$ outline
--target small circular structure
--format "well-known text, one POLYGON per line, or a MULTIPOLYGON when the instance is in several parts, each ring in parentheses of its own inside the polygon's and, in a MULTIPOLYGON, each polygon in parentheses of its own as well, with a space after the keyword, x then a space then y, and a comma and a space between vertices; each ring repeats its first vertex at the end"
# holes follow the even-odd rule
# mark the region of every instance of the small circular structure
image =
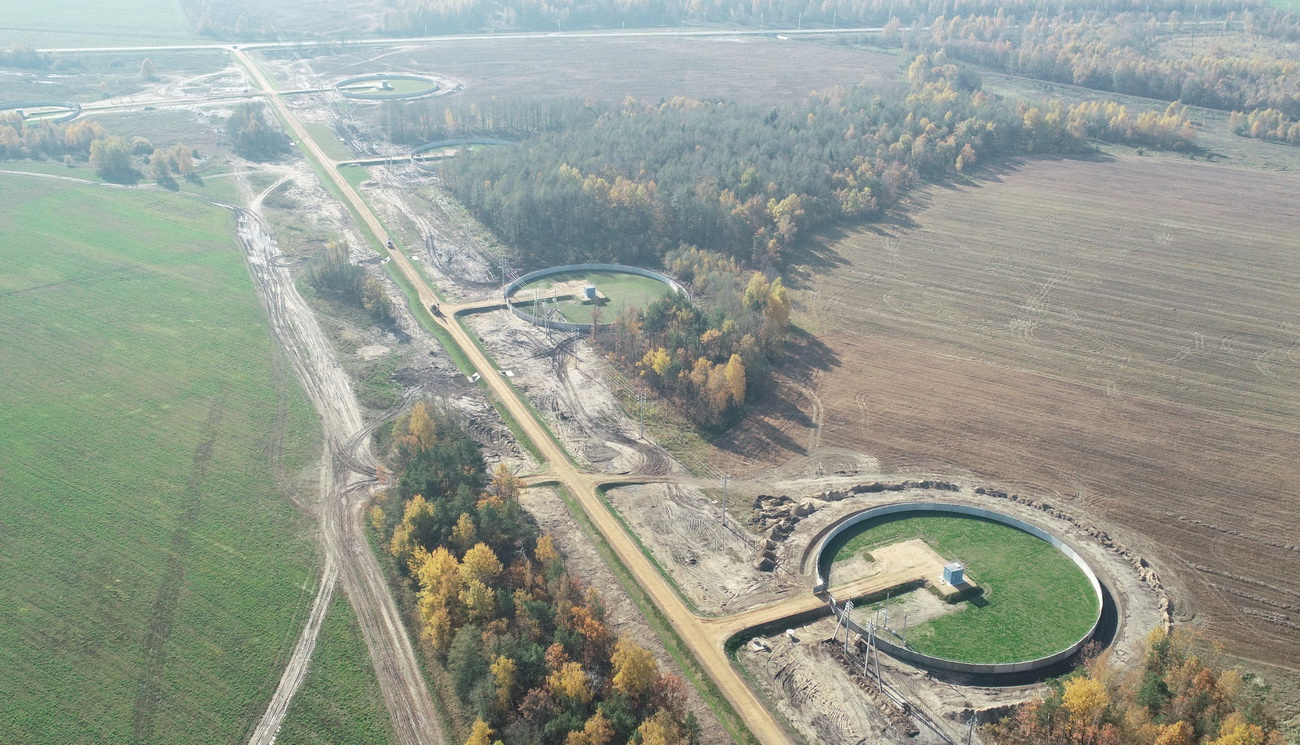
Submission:
POLYGON ((35 101, 37 102, 4 103, 0 105, 0 113, 15 111, 21 116, 24 122, 48 122, 56 124, 68 122, 80 115, 82 108, 80 104, 68 102, 35 101))
MULTIPOLYGON (((437 172, 437 167, 426 163, 420 156, 434 151, 479 146, 511 146, 517 144, 516 142, 495 138, 479 137, 477 138, 460 138, 443 140, 425 143, 412 149, 409 155, 412 164, 416 167, 426 171, 437 172)), ((435 155, 430 157, 442 158, 447 156, 435 155)), ((449 152, 448 156, 456 154, 454 152, 449 152)))
POLYGON ((443 89, 442 83, 432 77, 407 74, 372 74, 347 78, 334 84, 334 89, 346 98, 369 100, 389 100, 418 98, 433 95, 443 89))
POLYGON ((594 310, 604 306, 619 307, 620 299, 617 294, 644 300, 654 294, 649 303, 671 292, 690 298, 689 292, 680 283, 661 273, 636 267, 608 264, 574 264, 541 269, 521 276, 503 288, 503 296, 510 311, 519 318, 542 327, 573 332, 589 332, 594 328, 606 328, 612 325, 609 321, 594 322, 594 310), (536 297, 517 296, 518 291, 534 284, 536 297), (651 280, 652 287, 648 292, 641 280, 651 280), (664 285, 663 292, 653 290, 653 283, 664 285), (612 288, 608 294, 601 290, 602 286, 612 288), (619 279, 618 274, 633 280, 619 279), (631 289, 640 284, 641 290, 631 289))
POLYGON ((1086 632, 1061 649, 1036 658, 1006 662, 967 662, 925 654, 899 641, 875 634, 874 638, 878 647, 890 655, 925 668, 968 674, 997 675, 1026 672, 1045 668, 1067 659, 1079 651, 1095 634, 1101 621, 1105 595, 1095 572, 1077 551, 1056 536, 1031 523, 992 510, 966 505, 931 502, 903 502, 867 509, 844 518, 821 537, 812 553, 816 565, 814 593, 825 594, 836 616, 853 631, 867 638, 870 632, 855 621, 827 593, 828 565, 827 549, 838 537, 866 522, 884 517, 913 513, 924 515, 970 517, 1003 524, 1019 530, 1048 543, 1062 553, 1082 572, 1092 590, 1097 607, 1086 632))

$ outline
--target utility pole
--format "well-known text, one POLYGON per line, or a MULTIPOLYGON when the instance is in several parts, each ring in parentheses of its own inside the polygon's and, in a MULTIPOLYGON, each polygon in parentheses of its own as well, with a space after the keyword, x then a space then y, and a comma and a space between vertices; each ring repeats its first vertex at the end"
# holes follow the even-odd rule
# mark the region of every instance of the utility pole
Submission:
POLYGON ((725 523, 727 503, 727 490, 729 479, 729 474, 723 474, 722 476, 723 496, 722 501, 721 520, 722 524, 725 528, 725 523))
POLYGON ((640 439, 645 439, 644 420, 644 412, 646 400, 646 396, 645 392, 639 391, 637 394, 637 398, 639 406, 639 427, 640 439))

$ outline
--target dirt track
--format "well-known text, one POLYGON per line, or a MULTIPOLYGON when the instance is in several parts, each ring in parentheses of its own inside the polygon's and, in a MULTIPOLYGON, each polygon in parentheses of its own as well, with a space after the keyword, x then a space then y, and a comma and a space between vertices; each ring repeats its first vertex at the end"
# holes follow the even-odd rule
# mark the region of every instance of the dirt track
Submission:
MULTIPOLYGON (((649 597, 665 613, 703 667, 760 742, 770 745, 790 742, 789 736, 730 665, 720 641, 701 626, 596 494, 598 479, 577 469, 566 454, 535 419, 519 396, 497 371, 461 324, 444 315, 434 319, 448 332, 550 465, 550 474, 574 496, 649 597)), ((400 665, 391 671, 380 669, 380 680, 400 737, 407 743, 428 742, 418 734, 436 723, 431 701, 424 708, 428 695, 411 654, 411 666, 400 665), (390 698, 390 691, 401 679, 407 695, 390 698)), ((364 590, 382 591, 382 597, 353 597, 361 625, 378 667, 390 659, 405 658, 410 647, 396 613, 382 620, 367 617, 373 608, 393 605, 376 563, 374 576, 363 572, 364 590), (375 650, 375 641, 380 641, 388 647, 375 650), (387 631, 378 635, 378 626, 387 631)), ((277 95, 269 99, 303 145, 309 149, 358 216, 381 242, 390 238, 365 202, 277 95)), ((427 308, 440 300, 401 251, 392 251, 392 261, 415 288, 420 302, 427 308)), ((327 533, 356 525, 356 510, 343 510, 331 517, 327 511, 323 524, 327 533)), ((264 92, 274 90, 259 67, 240 49, 233 53, 264 92)), ((375 563, 366 545, 348 562, 375 563)), ((352 596, 347 564, 343 567, 344 585, 352 596)))
MULTIPOLYGON (((272 240, 252 214, 244 214, 239 231, 274 330, 288 354, 323 422, 326 451, 321 470, 321 500, 318 510, 328 578, 337 567, 338 577, 353 607, 370 653, 399 741, 407 745, 444 742, 437 713, 422 676, 417 658, 381 569, 365 537, 360 514, 368 499, 368 481, 375 468, 356 398, 327 338, 293 285, 287 270, 272 261, 278 252, 272 240)), ((289 703, 305 675, 320 623, 315 607, 278 689, 250 743, 271 743, 287 711, 289 703)), ((263 90, 272 88, 242 52, 235 52, 263 90)), ((271 98, 290 123, 297 123, 276 95, 271 98)), ((298 124, 297 134, 304 144, 315 145, 298 124)), ((319 614, 329 605, 318 601, 319 614)), ((332 585, 322 582, 322 593, 332 585)))

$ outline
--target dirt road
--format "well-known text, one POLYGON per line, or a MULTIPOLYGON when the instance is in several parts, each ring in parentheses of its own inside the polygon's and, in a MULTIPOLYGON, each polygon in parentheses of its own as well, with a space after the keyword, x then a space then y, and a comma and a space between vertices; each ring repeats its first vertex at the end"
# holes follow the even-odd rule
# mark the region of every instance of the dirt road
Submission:
POLYGON ((271 326, 320 417, 324 433, 325 451, 320 470, 320 501, 316 506, 326 563, 317 597, 276 692, 249 740, 256 745, 270 745, 283 722, 295 694, 305 678, 320 628, 337 583, 341 583, 356 613, 378 674, 380 685, 400 741, 409 745, 444 742, 433 704, 420 673, 415 655, 381 570, 364 536, 359 516, 367 500, 375 462, 368 446, 368 435, 347 376, 309 306, 298 293, 288 270, 277 261, 281 253, 258 215, 261 199, 280 183, 273 185, 238 214, 238 235, 271 326))
MULTIPOLYGON (((462 326, 444 314, 434 320, 445 329, 548 462, 557 481, 575 497, 646 594, 671 621, 708 676, 717 685, 759 741, 765 745, 784 745, 791 742, 789 735, 733 669, 719 640, 690 612, 665 579, 657 571, 598 496, 596 487, 599 478, 580 471, 532 414, 517 392, 508 384, 462 326)), ((296 137, 322 167, 352 209, 381 243, 390 239, 373 212, 277 94, 267 97, 296 137)), ((419 301, 427 308, 441 301, 400 250, 389 252, 395 265, 416 290, 419 301)), ((388 695, 394 681, 386 681, 388 671, 380 669, 380 679, 399 733, 414 733, 418 728, 415 722, 401 721, 406 715, 388 695)), ((256 87, 269 92, 275 89, 257 64, 241 49, 232 52, 253 78, 256 87)), ((354 602, 369 645, 373 641, 375 620, 367 618, 369 603, 358 598, 354 602)), ((395 669, 410 690, 425 690, 417 667, 395 669)), ((384 642, 407 639, 395 614, 385 627, 384 642)), ((349 562, 375 561, 367 546, 362 546, 357 556, 348 556, 349 562)), ((431 702, 428 710, 418 706, 412 715, 419 719, 431 718, 431 702)), ((378 664, 386 656, 377 651, 394 652, 397 645, 392 649, 371 651, 378 664)), ((391 605, 391 598, 384 587, 381 598, 391 605)), ((343 569, 345 588, 349 588, 347 565, 343 569)), ((339 527, 327 518, 324 522, 331 528, 339 527)))

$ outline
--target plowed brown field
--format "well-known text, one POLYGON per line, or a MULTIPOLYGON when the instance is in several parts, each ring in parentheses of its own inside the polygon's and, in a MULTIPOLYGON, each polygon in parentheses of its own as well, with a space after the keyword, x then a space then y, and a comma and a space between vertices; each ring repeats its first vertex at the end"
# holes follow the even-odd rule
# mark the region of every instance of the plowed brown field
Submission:
POLYGON ((928 190, 898 224, 865 228, 814 246, 802 282, 803 323, 830 347, 818 356, 832 361, 811 376, 817 412, 744 423, 718 444, 740 456, 777 464, 811 446, 852 448, 879 457, 884 471, 925 471, 973 477, 1044 497, 1098 521, 1141 549, 1181 591, 1176 612, 1198 616, 1238 654, 1300 667, 1300 405, 1300 178, 1197 163, 1131 158, 1118 160, 1027 162, 971 184, 928 190))

